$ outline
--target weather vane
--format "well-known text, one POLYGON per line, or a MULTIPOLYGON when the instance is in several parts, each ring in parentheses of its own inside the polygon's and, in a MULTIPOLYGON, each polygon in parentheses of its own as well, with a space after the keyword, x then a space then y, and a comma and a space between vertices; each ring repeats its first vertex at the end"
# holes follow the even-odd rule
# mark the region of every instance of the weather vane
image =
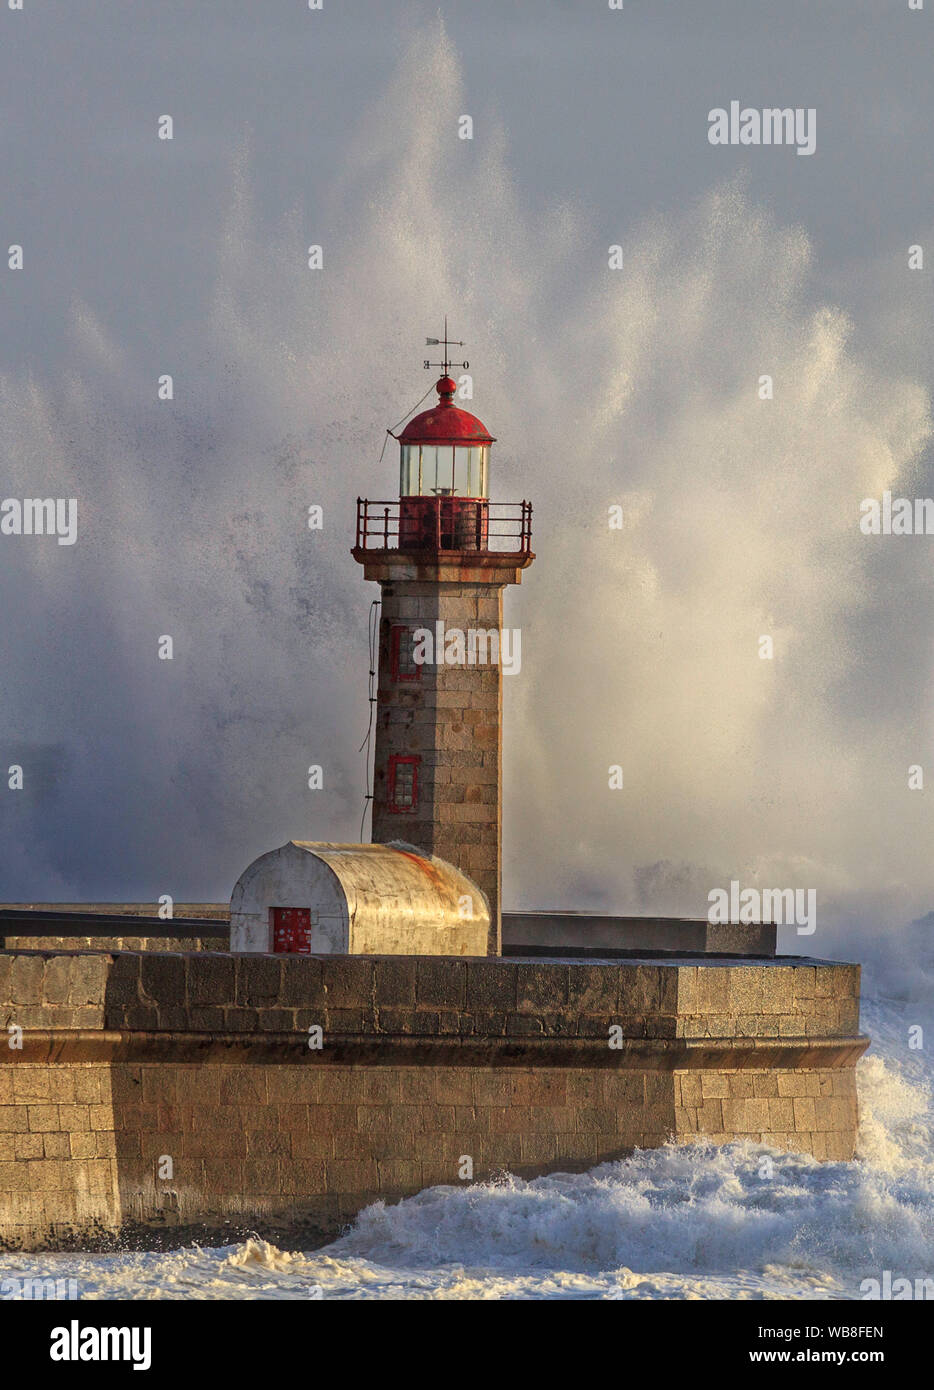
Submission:
POLYGON ((426 359, 423 364, 425 369, 440 367, 445 375, 450 375, 450 367, 460 367, 467 371, 470 362, 466 361, 458 363, 452 362, 449 357, 449 347, 454 346, 465 346, 464 342, 457 340, 449 340, 447 336, 447 318, 445 315, 443 339, 430 337, 426 338, 426 345, 430 346, 437 345, 443 345, 444 351, 444 360, 439 363, 433 363, 426 359))

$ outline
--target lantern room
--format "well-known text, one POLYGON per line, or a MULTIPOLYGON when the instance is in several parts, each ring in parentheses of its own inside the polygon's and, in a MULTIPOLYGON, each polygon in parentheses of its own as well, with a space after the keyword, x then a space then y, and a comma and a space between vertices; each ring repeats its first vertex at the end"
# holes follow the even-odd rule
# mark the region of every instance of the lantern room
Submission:
POLYGON ((402 548, 485 549, 489 539, 488 488, 489 448, 494 439, 478 418, 452 404, 457 383, 446 373, 437 380, 438 403, 409 422, 400 436, 400 480, 399 535, 402 548))
POLYGON ((443 375, 436 384, 439 400, 436 406, 414 418, 398 438, 400 445, 400 497, 455 497, 479 500, 488 498, 489 445, 495 441, 478 418, 452 404, 457 383, 449 376, 443 375))
POLYGON ((464 345, 448 339, 446 323, 444 339, 428 338, 426 344, 443 345, 443 361, 424 361, 425 368, 440 368, 441 374, 435 384, 438 402, 409 421, 400 434, 387 430, 400 446, 399 496, 392 500, 357 499, 357 539, 352 553, 361 563, 369 564, 377 553, 384 555, 401 552, 413 555, 417 563, 446 551, 490 557, 501 554, 519 554, 523 566, 531 561, 531 503, 490 503, 490 446, 496 441, 479 418, 453 403, 458 384, 451 374, 453 368, 468 368, 468 362, 451 362, 449 348, 464 345))

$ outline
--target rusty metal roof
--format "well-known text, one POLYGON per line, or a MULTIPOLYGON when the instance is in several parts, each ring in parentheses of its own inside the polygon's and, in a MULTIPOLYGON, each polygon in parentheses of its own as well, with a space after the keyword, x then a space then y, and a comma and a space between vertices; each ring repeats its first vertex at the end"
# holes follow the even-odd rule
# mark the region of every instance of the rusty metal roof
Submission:
POLYGON ((455 406, 452 398, 457 384, 449 377, 443 377, 435 384, 439 394, 439 402, 433 407, 421 413, 408 423, 402 433, 395 437, 402 443, 435 443, 488 444, 496 441, 482 422, 475 416, 455 406))
POLYGON ((468 922, 489 924, 489 908, 482 893, 474 882, 454 866, 401 841, 384 844, 305 842, 295 840, 290 843, 323 861, 338 879, 346 899, 351 920, 376 924, 384 919, 397 931, 408 920, 430 920, 439 928, 459 926, 463 928, 468 922), (473 912, 465 917, 462 905, 465 899, 470 899, 473 912))

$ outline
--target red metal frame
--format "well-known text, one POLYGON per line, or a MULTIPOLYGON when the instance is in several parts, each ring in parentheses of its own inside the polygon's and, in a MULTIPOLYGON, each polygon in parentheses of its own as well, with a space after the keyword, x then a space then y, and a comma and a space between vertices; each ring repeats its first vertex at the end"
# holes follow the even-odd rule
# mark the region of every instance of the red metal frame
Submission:
POLYGON ((311 910, 306 908, 273 907, 269 909, 273 953, 290 953, 311 954, 311 910))
POLYGON ((399 814, 414 814, 417 808, 418 800, 418 769, 421 759, 420 755, 391 755, 388 762, 387 779, 387 810, 392 813, 399 814), (397 770, 400 765, 412 765, 412 805, 401 806, 396 804, 396 782, 397 770))
POLYGON ((356 549, 366 551, 453 551, 457 553, 531 554, 532 506, 531 502, 497 504, 478 499, 443 497, 417 497, 386 501, 357 498, 356 549), (412 505, 417 504, 420 517, 419 525, 411 524, 412 505))
POLYGON ((414 630, 402 624, 393 624, 390 633, 390 670, 392 680, 396 682, 416 682, 421 680, 421 666, 413 661, 410 669, 403 669, 400 662, 401 646, 405 634, 411 637, 414 630))

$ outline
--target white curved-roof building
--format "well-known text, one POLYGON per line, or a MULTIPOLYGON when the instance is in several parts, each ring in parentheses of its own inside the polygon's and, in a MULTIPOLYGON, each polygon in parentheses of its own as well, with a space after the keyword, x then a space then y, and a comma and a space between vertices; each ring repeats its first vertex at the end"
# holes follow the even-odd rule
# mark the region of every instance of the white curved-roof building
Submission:
POLYGON ((486 955, 490 917, 487 901, 477 885, 453 865, 398 841, 388 844, 344 844, 293 841, 256 859, 239 878, 231 897, 230 944, 233 952, 473 955, 486 955))

